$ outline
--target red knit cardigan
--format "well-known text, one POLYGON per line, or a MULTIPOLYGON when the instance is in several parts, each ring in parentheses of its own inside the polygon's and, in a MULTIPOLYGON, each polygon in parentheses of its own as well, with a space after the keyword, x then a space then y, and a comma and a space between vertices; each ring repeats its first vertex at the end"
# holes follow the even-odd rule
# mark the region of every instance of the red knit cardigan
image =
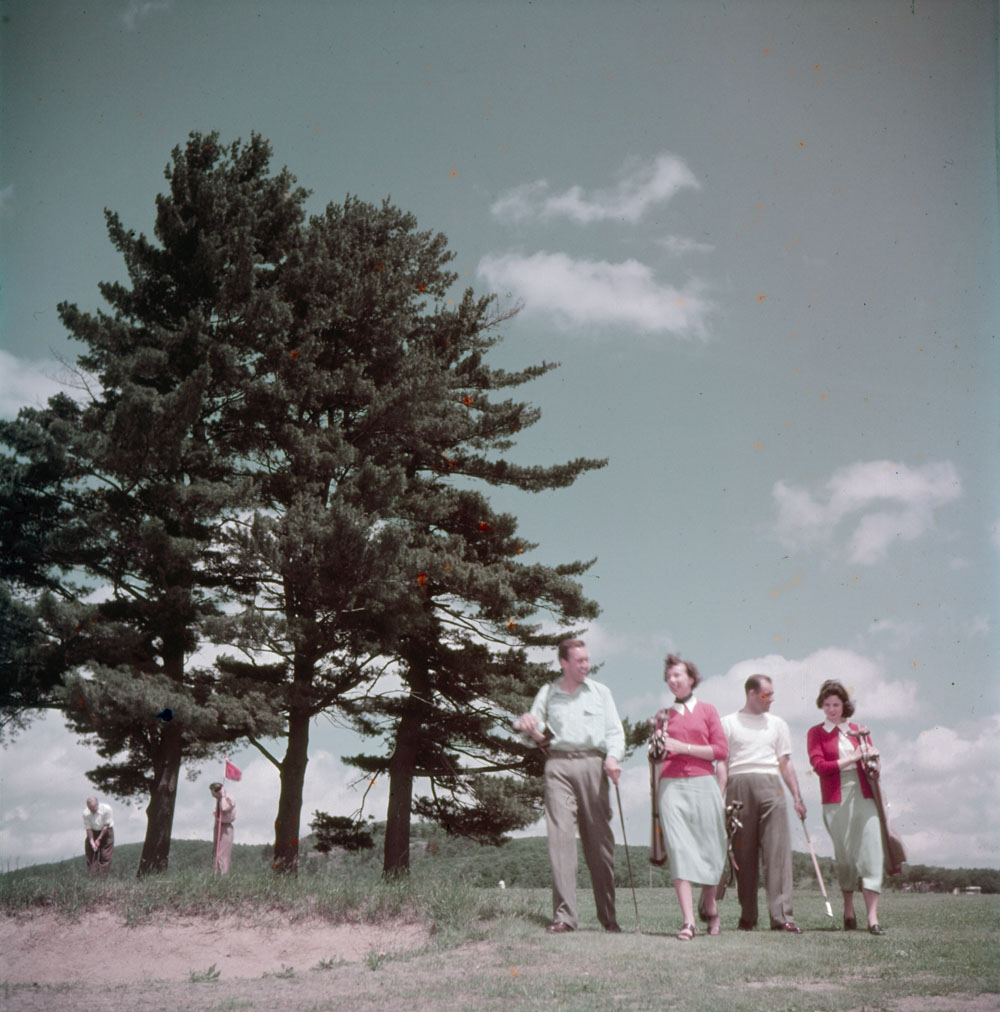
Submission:
MULTIPOLYGON (((841 783, 840 779, 838 729, 834 728, 830 733, 826 732, 822 723, 809 729, 807 737, 807 747, 811 765, 820 778, 822 804, 841 803, 841 783)), ((871 799, 872 793, 861 761, 855 764, 858 771, 863 796, 871 799)), ((848 736, 856 745, 859 741, 857 733, 859 726, 853 723, 848 723, 848 736)))

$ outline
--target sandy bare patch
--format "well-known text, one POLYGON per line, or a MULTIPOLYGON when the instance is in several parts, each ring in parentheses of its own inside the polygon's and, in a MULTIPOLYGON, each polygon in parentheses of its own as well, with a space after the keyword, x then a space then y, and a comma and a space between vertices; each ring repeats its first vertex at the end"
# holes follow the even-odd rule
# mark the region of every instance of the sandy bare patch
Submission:
POLYGON ((955 994, 944 996, 915 996, 896 998, 895 1003, 899 1012, 996 1012, 1000 1007, 1000 996, 993 994, 955 994))
POLYGON ((120 917, 107 912, 98 912, 72 923, 52 913, 0 919, 0 977, 8 982, 47 985, 90 980, 112 985, 152 980, 189 980, 192 972, 204 973, 213 963, 225 978, 258 978, 266 974, 278 974, 292 967, 298 972, 308 970, 322 960, 360 962, 372 952, 398 953, 419 948, 429 939, 428 929, 418 924, 393 924, 385 927, 362 924, 335 925, 316 919, 291 922, 277 918, 274 924, 248 926, 233 918, 219 919, 168 917, 135 927, 126 927, 120 917))

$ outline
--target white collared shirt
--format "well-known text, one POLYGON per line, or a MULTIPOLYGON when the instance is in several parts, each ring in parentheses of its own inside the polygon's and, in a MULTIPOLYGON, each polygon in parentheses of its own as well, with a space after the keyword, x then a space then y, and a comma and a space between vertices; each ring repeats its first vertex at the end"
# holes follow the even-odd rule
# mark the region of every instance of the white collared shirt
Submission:
POLYGON ((99 803, 96 811, 92 812, 87 807, 83 813, 83 820, 85 828, 93 831, 98 832, 105 827, 113 828, 113 820, 111 807, 105 803, 99 803))
POLYGON ((848 736, 848 731, 846 723, 842 723, 838 725, 833 724, 829 720, 825 720, 822 725, 824 729, 828 734, 838 730, 838 744, 839 754, 841 758, 849 756, 853 754, 857 746, 848 736))
POLYGON ((692 693, 685 702, 674 701, 669 708, 675 711, 682 715, 686 713, 693 713, 698 702, 692 693))

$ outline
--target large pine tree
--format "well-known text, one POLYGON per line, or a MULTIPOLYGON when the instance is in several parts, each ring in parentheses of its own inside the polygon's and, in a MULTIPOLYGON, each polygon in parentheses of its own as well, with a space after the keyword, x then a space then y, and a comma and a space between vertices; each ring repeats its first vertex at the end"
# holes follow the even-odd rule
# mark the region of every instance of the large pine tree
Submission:
MULTIPOLYGON (((271 757, 282 775, 275 848, 276 868, 295 870, 310 719, 331 708, 352 716, 361 731, 376 729, 362 710, 378 674, 388 668, 406 674, 412 689, 405 714, 397 700, 386 705, 392 756, 383 762, 390 773, 390 866, 398 868, 407 847, 413 777, 427 767, 420 742, 430 740, 430 719, 422 710, 431 665, 450 683, 454 727, 441 730, 436 748, 465 739, 480 756, 510 755, 510 742, 495 730, 499 709, 488 697, 510 690, 510 663, 478 653, 474 678, 467 660, 485 640, 470 633, 450 644, 445 602, 427 610, 426 580, 443 585, 468 620, 504 630, 497 643, 518 645, 529 631, 516 626, 540 607, 550 607, 564 621, 596 612, 570 577, 583 569, 578 564, 561 571, 514 565, 510 559, 523 549, 513 537, 514 519, 494 515, 475 485, 504 484, 535 491, 570 484, 580 473, 603 462, 583 459, 552 467, 520 467, 503 458, 517 432, 537 419, 538 411, 525 403, 489 397, 547 372, 545 364, 513 374, 490 368, 483 362, 502 320, 493 297, 476 298, 469 290, 454 304, 448 299, 456 279, 444 236, 418 230, 415 218, 386 202, 378 207, 350 198, 308 221, 300 248, 279 271, 282 296, 290 312, 287 327, 259 349, 259 370, 233 414, 234 451, 251 464, 261 506, 252 523, 233 531, 234 545, 246 575, 246 592, 230 636, 246 653, 274 663, 226 663, 233 677, 274 685, 288 720, 285 757, 271 757)), ((451 761, 437 770, 440 785, 458 773, 451 761)))
POLYGON ((225 408, 242 395, 249 334, 278 325, 272 282, 302 219, 303 190, 294 190, 291 175, 268 173, 269 147, 260 137, 222 149, 215 135, 192 135, 166 168, 170 192, 157 198, 156 243, 126 228, 114 212, 106 212, 110 240, 124 260, 129 282, 101 284, 100 290, 113 312, 83 313, 75 305, 59 305, 61 321, 88 350, 79 358, 80 399, 57 395, 44 410, 27 409, 0 430, 7 448, 1 489, 4 575, 35 605, 35 637, 43 635, 61 651, 65 685, 63 703, 72 726, 93 741, 108 762, 89 775, 97 785, 124 799, 148 794, 147 831, 138 874, 165 869, 181 759, 210 756, 221 742, 270 730, 269 710, 250 697, 222 697, 208 668, 189 665, 203 638, 203 624, 218 612, 218 589, 227 576, 219 550, 222 524, 246 509, 249 492, 217 446, 225 408))
MULTIPOLYGON (((155 242, 134 233, 108 212, 109 235, 125 261, 129 283, 100 286, 112 314, 59 307, 64 324, 88 349, 78 362, 87 386, 81 403, 57 397, 42 411, 25 411, 0 433, 9 448, 1 491, 4 569, 35 603, 31 657, 41 660, 47 646, 66 669, 64 700, 74 726, 95 739, 108 763, 93 773, 95 782, 124 796, 150 791, 149 826, 141 871, 165 867, 177 777, 183 757, 201 755, 242 734, 280 769, 281 790, 275 828, 275 868, 295 871, 310 722, 320 713, 340 710, 374 735, 388 735, 391 756, 373 763, 390 774, 391 803, 387 871, 404 868, 414 777, 429 776, 436 796, 417 800, 417 811, 481 838, 493 838, 534 812, 519 784, 471 775, 462 760, 525 774, 525 752, 503 732, 504 714, 521 708, 539 678, 521 648, 544 640, 533 626, 541 609, 564 625, 597 612, 574 579, 586 566, 525 565, 513 518, 493 512, 481 488, 505 485, 531 492, 564 486, 603 462, 586 459, 550 466, 520 466, 507 457, 518 432, 538 419, 538 410, 503 393, 549 371, 545 362, 512 374, 485 364, 504 318, 492 297, 451 296, 456 279, 444 236, 417 230, 415 218, 386 202, 377 207, 350 198, 305 222, 303 193, 287 172, 269 173, 269 145, 259 137, 223 148, 215 135, 192 135, 166 168, 170 191, 157 199, 155 242), (389 669, 402 679, 403 690, 365 715, 359 704, 389 669), (192 656, 207 639, 230 650, 213 668, 192 666, 192 656), (275 758, 261 739, 281 729, 285 754, 275 758)), ((47 668, 31 675, 42 692, 47 668)))

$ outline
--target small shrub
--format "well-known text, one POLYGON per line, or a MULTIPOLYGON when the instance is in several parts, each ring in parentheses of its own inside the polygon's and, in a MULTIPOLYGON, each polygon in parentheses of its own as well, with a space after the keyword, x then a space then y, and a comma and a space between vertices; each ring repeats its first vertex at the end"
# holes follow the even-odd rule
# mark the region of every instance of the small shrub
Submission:
POLYGON ((218 981, 221 971, 217 968, 214 962, 207 970, 203 971, 190 970, 189 979, 191 983, 212 983, 218 981))

